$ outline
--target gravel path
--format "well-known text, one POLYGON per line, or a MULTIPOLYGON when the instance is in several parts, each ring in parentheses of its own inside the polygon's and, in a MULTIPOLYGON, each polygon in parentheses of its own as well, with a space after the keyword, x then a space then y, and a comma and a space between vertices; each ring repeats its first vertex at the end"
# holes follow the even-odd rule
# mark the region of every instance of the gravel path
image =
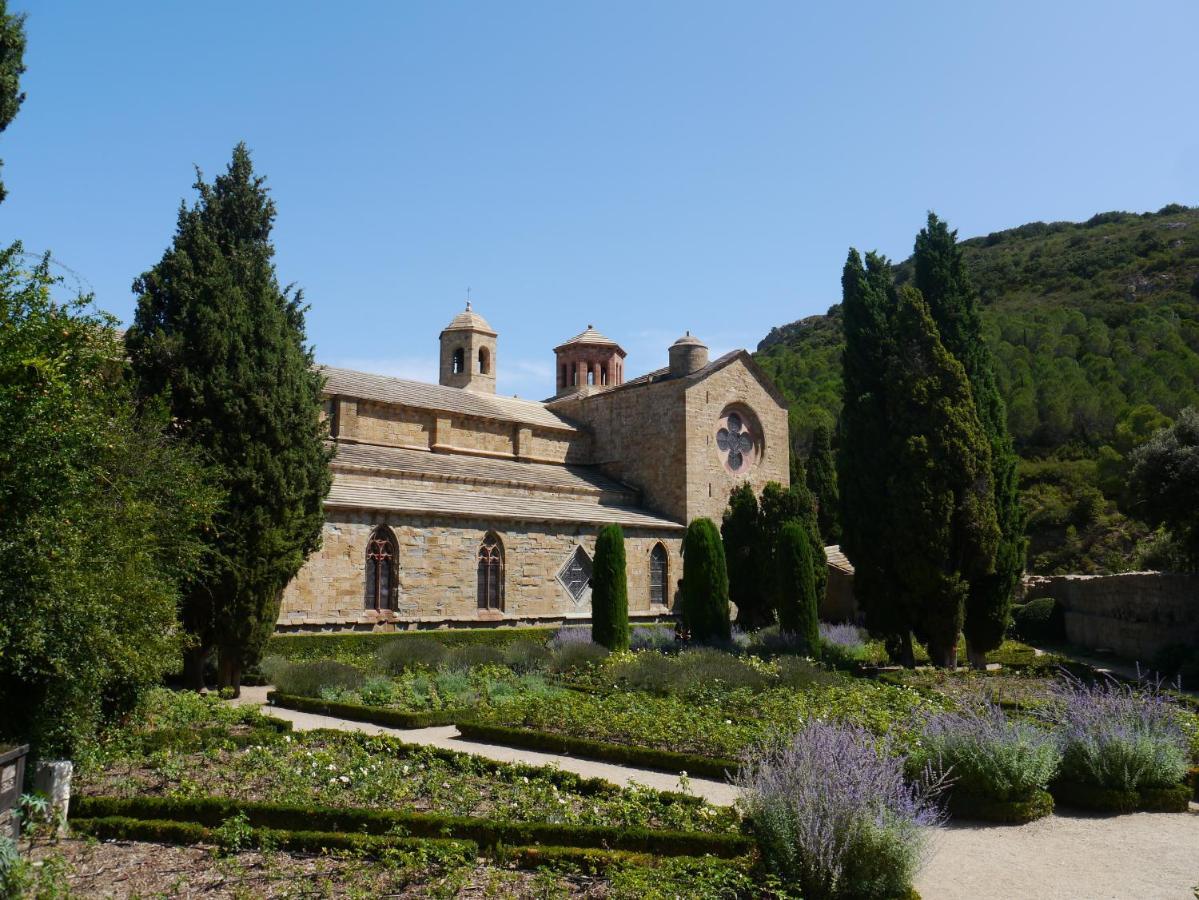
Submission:
MULTIPOLYGON (((1188 814, 1136 814, 1106 817, 1057 815, 1023 826, 950 825, 936 833, 928 862, 914 884, 924 900, 1157 900, 1194 900, 1199 880, 1199 804, 1192 803, 1188 814)), ((453 726, 418 729, 396 729, 268 706, 267 714, 292 721, 298 730, 326 728, 396 736, 407 742, 462 751, 498 761, 553 766, 588 777, 598 777, 623 786, 634 782, 660 790, 679 790, 678 778, 670 774, 557 755, 463 740, 453 726)), ((729 784, 698 778, 689 780, 690 791, 717 805, 732 805, 737 793, 729 784)), ((269 687, 245 687, 237 704, 264 705, 269 687)))

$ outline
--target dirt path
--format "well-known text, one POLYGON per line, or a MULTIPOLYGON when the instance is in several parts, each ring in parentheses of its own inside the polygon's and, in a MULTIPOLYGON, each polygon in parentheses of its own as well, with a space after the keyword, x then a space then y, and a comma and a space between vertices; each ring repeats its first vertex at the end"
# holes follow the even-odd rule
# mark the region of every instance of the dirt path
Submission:
MULTIPOLYGON (((1057 815, 1023 826, 950 825, 936 833, 928 862, 915 881, 923 900, 1136 900, 1195 900, 1194 888, 1199 885, 1199 804, 1192 803, 1188 814, 1136 814, 1107 817, 1057 815)), ((407 742, 462 751, 498 761, 553 766, 588 777, 598 777, 623 786, 634 782, 664 791, 681 788, 674 775, 576 758, 463 740, 453 726, 418 729, 396 729, 268 706, 263 712, 292 721, 298 730, 326 728, 396 736, 407 742)), ((690 779, 690 790, 714 804, 726 806, 735 803, 736 791, 731 785, 704 779, 690 779)), ((268 688, 243 688, 242 696, 235 704, 264 705, 268 688)))

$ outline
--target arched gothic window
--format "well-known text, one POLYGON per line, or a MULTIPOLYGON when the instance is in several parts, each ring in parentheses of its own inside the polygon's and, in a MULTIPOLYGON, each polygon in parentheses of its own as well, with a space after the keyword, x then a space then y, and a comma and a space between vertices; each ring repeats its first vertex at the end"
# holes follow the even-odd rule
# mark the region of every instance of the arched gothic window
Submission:
POLYGON ((668 557, 666 549, 661 542, 653 546, 650 557, 650 605, 667 605, 668 557))
POLYGON ((502 544, 495 534, 489 533, 484 539, 478 550, 477 577, 477 596, 479 609, 502 611, 504 603, 504 557, 502 544))
POLYGON ((486 347, 481 347, 478 352, 478 356, 479 374, 489 374, 490 368, 490 353, 486 347))
POLYGON ((463 348, 458 348, 454 350, 452 358, 452 374, 463 374, 465 371, 465 354, 463 348))
POLYGON ((372 533, 367 545, 364 608, 368 610, 393 610, 396 606, 398 549, 395 536, 387 526, 379 526, 372 533))

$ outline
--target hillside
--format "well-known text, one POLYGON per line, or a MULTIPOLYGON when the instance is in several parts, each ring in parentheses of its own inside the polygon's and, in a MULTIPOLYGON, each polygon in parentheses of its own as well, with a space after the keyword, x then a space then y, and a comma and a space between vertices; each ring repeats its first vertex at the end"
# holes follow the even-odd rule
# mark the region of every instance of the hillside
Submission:
MULTIPOLYGON (((984 326, 996 359, 999 379, 1008 407, 1009 428, 1023 457, 1038 464, 1023 471, 1037 570, 1106 571, 1127 566, 1145 530, 1121 517, 1113 504, 1118 488, 1108 484, 1104 504, 1092 495, 1101 489, 1099 456, 1105 444, 1127 449, 1130 434, 1147 418, 1146 405, 1171 418, 1184 406, 1199 404, 1199 209, 1172 205, 1150 214, 1102 213, 1083 223, 1037 222, 961 242, 983 304, 984 326), (1062 496, 1050 497, 1052 537, 1036 531, 1047 484, 1057 483, 1062 496), (1056 483, 1051 473, 1057 461, 1070 461, 1070 474, 1056 483), (1097 528, 1095 548, 1078 546, 1097 528)), ((759 344, 755 358, 773 377, 790 402, 793 438, 802 447, 815 424, 834 424, 840 405, 841 310, 835 305, 826 313, 776 328, 759 344)), ((910 278, 909 260, 896 265, 897 281, 910 278)))

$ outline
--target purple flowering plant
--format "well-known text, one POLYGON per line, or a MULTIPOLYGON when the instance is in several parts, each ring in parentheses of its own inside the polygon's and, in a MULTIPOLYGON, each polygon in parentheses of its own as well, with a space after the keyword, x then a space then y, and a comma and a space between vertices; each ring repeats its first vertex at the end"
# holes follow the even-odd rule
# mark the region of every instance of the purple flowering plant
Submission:
POLYGON ((784 882, 798 886, 804 897, 812 900, 905 895, 928 847, 929 829, 945 820, 936 798, 943 784, 930 773, 911 782, 905 778, 904 762, 887 742, 856 726, 832 724, 817 720, 811 721, 791 737, 775 736, 748 750, 735 780, 743 795, 739 804, 758 840, 765 864, 784 882))

